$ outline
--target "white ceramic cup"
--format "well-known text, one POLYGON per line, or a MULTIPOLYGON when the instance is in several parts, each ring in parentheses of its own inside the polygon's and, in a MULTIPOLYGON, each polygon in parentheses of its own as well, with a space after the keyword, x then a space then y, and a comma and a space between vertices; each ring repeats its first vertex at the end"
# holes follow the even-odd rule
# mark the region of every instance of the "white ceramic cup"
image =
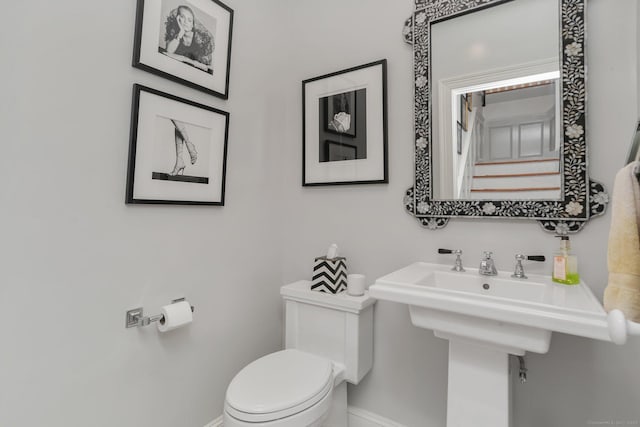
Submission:
POLYGON ((347 278, 347 295, 358 296, 364 295, 365 289, 365 275, 361 274, 349 274, 347 278))

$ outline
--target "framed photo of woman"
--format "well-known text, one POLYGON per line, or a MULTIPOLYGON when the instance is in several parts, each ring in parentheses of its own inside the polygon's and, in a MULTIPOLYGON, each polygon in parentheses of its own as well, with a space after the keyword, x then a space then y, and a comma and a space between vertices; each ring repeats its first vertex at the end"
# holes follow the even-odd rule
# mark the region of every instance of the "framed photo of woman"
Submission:
POLYGON ((218 0, 137 0, 137 6, 133 66, 175 81, 224 99, 228 99, 228 93, 233 17, 233 10, 218 0))
POLYGON ((143 86, 135 84, 133 90, 129 159, 127 181, 126 204, 224 205, 226 165, 229 113, 206 105, 200 104, 143 86))

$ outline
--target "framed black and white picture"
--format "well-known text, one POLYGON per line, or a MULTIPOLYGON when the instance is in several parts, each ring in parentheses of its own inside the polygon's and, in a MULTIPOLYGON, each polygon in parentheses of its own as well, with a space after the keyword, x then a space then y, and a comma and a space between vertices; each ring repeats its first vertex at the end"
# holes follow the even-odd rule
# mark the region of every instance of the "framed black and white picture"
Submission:
POLYGON ((468 111, 469 111, 467 106, 468 104, 467 95, 462 93, 459 97, 459 104, 460 102, 459 108, 460 112, 459 117, 459 121, 462 125, 462 129, 466 132, 468 127, 468 111))
POLYGON ((302 81, 303 98, 303 186, 381 183, 388 183, 387 148, 386 89, 386 59, 302 81))
MULTIPOLYGON (((366 97, 366 92, 364 88, 359 90, 346 92, 325 97, 321 99, 323 105, 325 129, 329 132, 345 136, 356 137, 356 120, 358 116, 356 115, 357 97, 362 102, 362 97, 366 97)), ((366 113, 362 115, 366 118, 366 113)))
POLYGON ((205 205, 224 205, 227 143, 228 137, 229 113, 149 88, 135 84, 133 90, 129 159, 127 181, 126 203, 205 205))
POLYGON ((228 99, 228 93, 233 17, 233 10, 218 0, 138 0, 137 7, 133 66, 175 81, 224 99, 228 99))

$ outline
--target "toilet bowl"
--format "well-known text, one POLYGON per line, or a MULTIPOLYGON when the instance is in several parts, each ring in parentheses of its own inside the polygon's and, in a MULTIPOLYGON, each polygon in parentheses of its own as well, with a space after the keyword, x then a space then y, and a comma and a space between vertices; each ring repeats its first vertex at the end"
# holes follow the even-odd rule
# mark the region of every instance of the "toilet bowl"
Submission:
POLYGON ((372 329, 374 300, 367 295, 357 297, 344 294, 332 295, 310 290, 310 281, 300 281, 281 288, 281 293, 286 303, 286 349, 265 356, 244 367, 234 378, 228 386, 224 407, 224 427, 347 427, 347 408, 346 381, 356 385, 371 369, 373 344, 372 329))
POLYGON ((245 426, 275 426, 282 427, 319 426, 329 413, 335 376, 332 363, 323 358, 293 349, 288 349, 265 356, 251 363, 236 375, 228 387, 225 404, 224 427, 245 426))

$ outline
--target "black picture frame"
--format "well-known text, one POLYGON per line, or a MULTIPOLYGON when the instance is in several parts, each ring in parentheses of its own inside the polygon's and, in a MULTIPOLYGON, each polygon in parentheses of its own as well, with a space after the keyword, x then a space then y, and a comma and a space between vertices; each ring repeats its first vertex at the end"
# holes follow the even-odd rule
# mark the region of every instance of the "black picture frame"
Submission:
POLYGON ((132 66, 137 68, 185 85, 223 99, 228 99, 234 11, 219 0, 137 0, 137 6, 132 66), (193 22, 192 31, 187 32, 178 39, 180 33, 178 21, 187 20, 190 15, 193 22))
POLYGON ((129 155, 125 204, 209 205, 224 206, 229 119, 230 113, 134 83, 133 88, 129 155))
POLYGON ((304 80, 302 84, 303 145, 302 156, 302 186, 313 186, 388 183, 387 96, 387 60, 384 59, 304 80), (350 119, 354 126, 352 132, 337 132, 327 129, 328 118, 331 111, 326 106, 333 96, 340 96, 346 94, 350 95, 353 108, 349 113, 356 115, 350 119), (330 152, 337 153, 340 149, 345 154, 354 155, 354 159, 332 158, 330 152))
POLYGON ((467 95, 462 93, 459 97, 460 107, 459 109, 460 113, 459 123, 462 125, 462 129, 466 132, 468 129, 468 116, 467 99, 467 95))

